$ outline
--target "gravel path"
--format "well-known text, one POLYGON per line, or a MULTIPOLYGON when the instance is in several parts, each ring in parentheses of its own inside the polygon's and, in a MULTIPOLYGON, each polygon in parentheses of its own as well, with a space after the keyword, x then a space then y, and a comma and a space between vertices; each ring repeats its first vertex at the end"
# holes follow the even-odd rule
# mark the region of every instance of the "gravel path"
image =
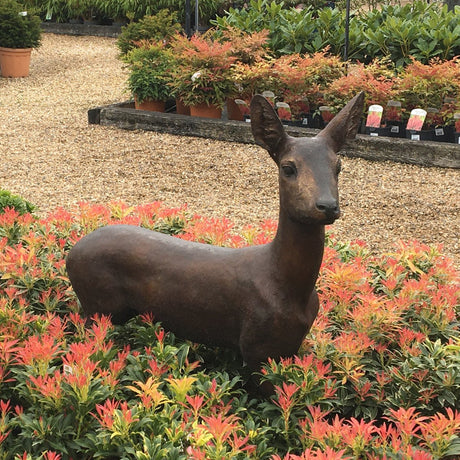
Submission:
MULTIPOLYGON (((78 201, 105 202, 120 199, 132 205, 161 199, 170 207, 187 203, 190 211, 209 216, 228 217, 238 225, 258 222, 267 218, 276 218, 278 206, 276 170, 267 153, 259 147, 149 132, 131 132, 87 124, 87 110, 93 107, 126 100, 130 97, 125 91, 126 73, 118 59, 114 39, 94 37, 74 37, 45 34, 42 47, 32 53, 31 76, 25 79, 0 79, 0 187, 21 195, 35 204, 44 212, 61 205, 71 209, 78 201)), ((457 264, 460 258, 459 171, 389 163, 375 163, 358 159, 344 159, 340 187, 343 216, 330 230, 342 240, 363 239, 374 250, 382 251, 392 249, 398 240, 416 239, 423 243, 444 245, 444 253, 454 258, 457 264)))

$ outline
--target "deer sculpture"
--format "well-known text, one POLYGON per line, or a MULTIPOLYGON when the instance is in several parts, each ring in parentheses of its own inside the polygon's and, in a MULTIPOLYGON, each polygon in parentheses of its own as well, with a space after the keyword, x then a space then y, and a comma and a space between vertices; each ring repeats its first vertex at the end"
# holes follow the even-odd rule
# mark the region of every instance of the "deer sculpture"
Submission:
POLYGON ((278 229, 273 241, 264 245, 236 249, 226 248, 186 241, 139 227, 127 225, 114 225, 101 228, 81 239, 68 254, 67 265, 69 277, 85 313, 90 316, 96 313, 111 315, 113 323, 122 323, 136 315, 149 312, 168 330, 185 339, 209 345, 236 348, 252 371, 257 371, 268 358, 277 359, 295 354, 317 315, 319 304, 315 286, 323 255, 325 236, 325 225, 333 223, 340 215, 338 196, 338 174, 340 170, 340 160, 337 155, 347 139, 355 137, 363 109, 364 94, 360 93, 352 99, 332 121, 314 138, 295 138, 287 135, 269 101, 257 94, 251 102, 251 124, 255 141, 266 149, 279 168, 279 190, 280 204, 278 229))

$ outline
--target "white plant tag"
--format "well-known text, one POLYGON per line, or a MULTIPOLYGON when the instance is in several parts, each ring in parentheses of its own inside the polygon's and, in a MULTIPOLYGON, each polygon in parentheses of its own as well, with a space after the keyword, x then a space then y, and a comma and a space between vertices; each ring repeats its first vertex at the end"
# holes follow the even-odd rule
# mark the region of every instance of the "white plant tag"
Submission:
POLYGON ((65 375, 71 375, 73 374, 73 370, 71 366, 66 364, 64 364, 63 367, 63 371, 65 375))

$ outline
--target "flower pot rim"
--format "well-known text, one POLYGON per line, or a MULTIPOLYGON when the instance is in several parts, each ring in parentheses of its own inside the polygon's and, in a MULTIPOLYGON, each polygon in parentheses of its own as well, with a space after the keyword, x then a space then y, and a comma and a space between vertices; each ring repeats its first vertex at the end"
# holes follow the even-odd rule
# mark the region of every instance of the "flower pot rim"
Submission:
POLYGON ((0 46, 0 50, 5 50, 22 51, 31 51, 35 48, 30 47, 28 48, 16 48, 6 47, 0 46))

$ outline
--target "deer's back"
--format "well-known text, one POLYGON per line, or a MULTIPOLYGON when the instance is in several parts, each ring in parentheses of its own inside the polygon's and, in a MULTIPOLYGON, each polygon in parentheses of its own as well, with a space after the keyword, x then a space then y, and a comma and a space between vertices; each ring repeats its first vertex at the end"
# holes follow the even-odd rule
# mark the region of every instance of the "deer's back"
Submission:
POLYGON ((248 323, 251 315, 255 320, 266 311, 267 302, 270 297, 271 282, 262 279, 267 273, 267 265, 264 261, 266 252, 264 247, 255 247, 240 249, 225 248, 186 241, 139 227, 116 225, 99 229, 79 241, 68 255, 67 268, 71 282, 85 312, 90 315, 96 313, 111 314, 114 322, 124 322, 132 316, 149 311, 168 329, 185 338, 196 341, 215 345, 238 346, 238 338, 243 322, 248 323))

